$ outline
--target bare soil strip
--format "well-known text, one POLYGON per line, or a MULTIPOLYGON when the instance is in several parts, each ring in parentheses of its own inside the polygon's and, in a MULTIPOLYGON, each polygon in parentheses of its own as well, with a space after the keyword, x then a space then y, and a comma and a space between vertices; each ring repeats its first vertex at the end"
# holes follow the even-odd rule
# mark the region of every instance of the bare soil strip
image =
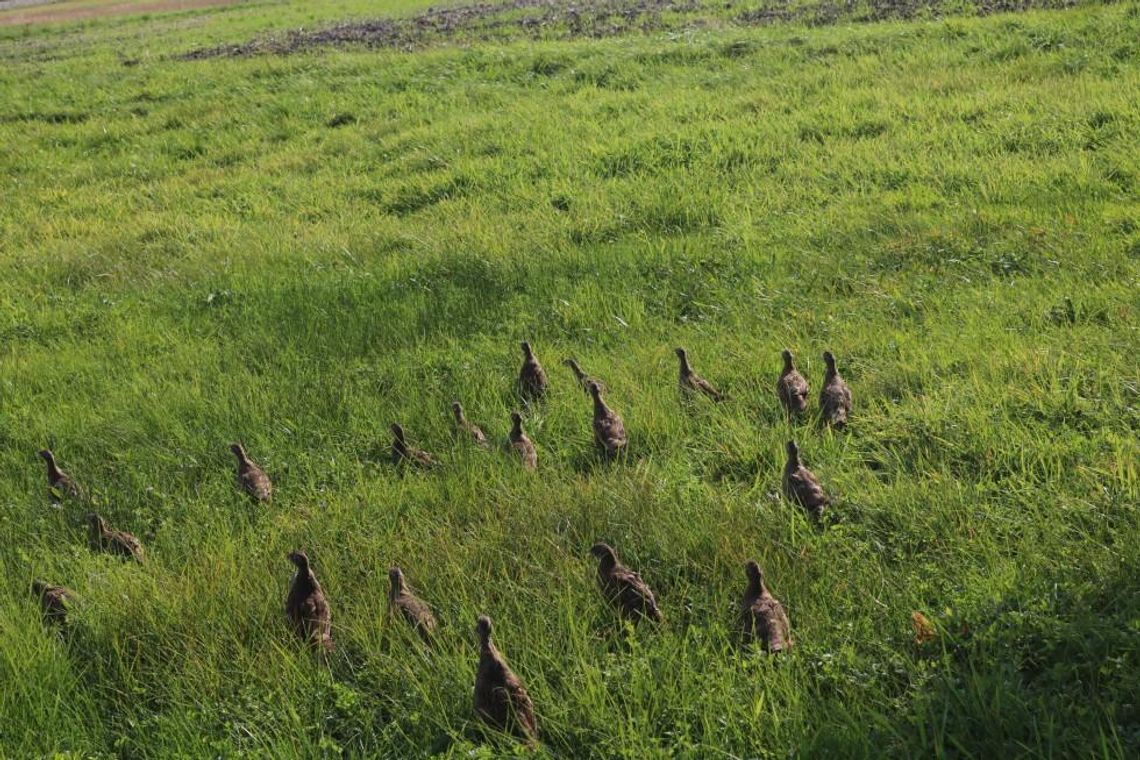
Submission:
MULTIPOLYGON (((744 27, 792 21, 821 25, 847 21, 873 21, 914 18, 920 16, 938 17, 944 8, 950 13, 960 13, 961 5, 951 0, 821 0, 790 5, 786 0, 730 0, 710 6, 694 0, 511 0, 503 3, 479 2, 460 6, 429 9, 411 17, 395 19, 382 18, 334 25, 321 29, 291 31, 282 35, 262 36, 243 43, 193 50, 178 57, 187 60, 267 54, 282 55, 327 47, 356 46, 413 50, 432 44, 460 38, 473 41, 510 38, 551 39, 604 38, 637 31, 646 32, 678 28, 702 22, 699 13, 703 8, 733 11, 731 21, 744 27)), ((1072 7, 1080 0, 980 0, 973 5, 977 15, 1038 9, 1072 7)))
POLYGON ((63 8, 41 7, 52 3, 44 0, 9 0, 0 3, 0 26, 26 25, 57 22, 65 22, 120 15, 178 11, 214 6, 234 4, 238 0, 158 0, 144 3, 130 2, 116 2, 94 5, 69 5, 63 8))

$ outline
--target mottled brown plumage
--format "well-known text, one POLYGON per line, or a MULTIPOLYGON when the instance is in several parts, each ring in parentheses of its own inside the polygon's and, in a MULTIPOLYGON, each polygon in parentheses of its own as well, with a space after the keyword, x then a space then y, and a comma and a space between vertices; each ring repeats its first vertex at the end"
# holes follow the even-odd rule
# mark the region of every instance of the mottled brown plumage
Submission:
POLYGON ((462 406, 458 400, 452 402, 452 408, 454 417, 455 431, 456 435, 464 435, 469 437, 478 445, 485 448, 489 448, 490 444, 485 433, 480 427, 469 421, 466 417, 462 406))
POLYGON ((65 587, 49 584, 41 580, 35 580, 32 584, 32 592, 40 602, 43 619, 45 624, 63 627, 67 625, 67 616, 69 607, 75 598, 75 592, 65 587))
POLYGON ((826 370, 820 395, 820 400, 821 419, 824 424, 830 425, 838 429, 843 429, 847 424, 852 405, 852 395, 849 387, 837 370, 834 355, 829 351, 824 351, 823 356, 826 366, 826 370))
POLYGON ((388 599, 389 603, 389 613, 393 615, 400 614, 411 627, 418 633, 425 643, 430 643, 436 629, 436 621, 429 605, 414 595, 408 588, 404 574, 399 567, 392 567, 389 571, 390 586, 388 599))
POLYGON ((429 469, 437 465, 436 460, 428 453, 411 445, 407 441, 404 431, 401 425, 393 423, 391 429, 393 440, 391 451, 391 462, 398 467, 408 465, 423 469, 429 469))
POLYGON ((85 495, 75 482, 68 474, 58 467, 56 460, 52 451, 48 449, 43 449, 38 453, 46 462, 49 491, 52 500, 58 502, 63 498, 80 499, 85 495))
POLYGON ((530 344, 524 341, 520 345, 524 355, 524 361, 521 367, 518 380, 519 390, 523 398, 529 400, 538 400, 545 396, 548 384, 547 376, 544 369, 538 361, 530 344))
POLYGON ((265 472, 249 458, 241 443, 233 443, 230 447, 237 459, 237 465, 236 482, 238 487, 256 501, 263 502, 270 501, 272 493, 272 484, 265 472))
POLYGON ((786 443, 787 460, 783 475, 783 489, 786 497, 801 506, 814 518, 819 519, 830 502, 830 499, 813 473, 800 462, 798 445, 793 440, 786 443))
POLYGON ((585 373, 578 363, 574 358, 567 358, 562 362, 570 368, 578 383, 585 393, 589 394, 589 384, 593 382, 597 383, 604 393, 606 389, 605 386, 600 380, 585 373))
POLYGON ((810 389, 807 381, 801 373, 796 369, 793 354, 786 348, 782 353, 784 366, 777 383, 777 391, 781 402, 789 414, 800 414, 807 408, 807 399, 810 389))
POLYGON ((622 418, 614 411, 608 407, 602 397, 600 387, 596 382, 592 382, 589 387, 593 402, 593 429, 596 445, 602 448, 607 456, 613 456, 626 449, 628 441, 622 418))
POLYGON ((509 435, 509 439, 512 450, 520 459, 524 467, 528 470, 533 471, 537 469, 537 453, 534 444, 522 430, 522 418, 519 412, 511 412, 512 428, 509 435))
POLYGON ((311 568, 309 559, 304 552, 298 551, 289 554, 288 559, 298 568, 292 580, 285 603, 286 616, 298 637, 315 648, 331 651, 334 647, 331 631, 331 612, 324 593, 311 568))
POLYGON ((756 641, 765 651, 773 653, 791 648, 794 642, 791 636, 789 621, 781 603, 773 597, 764 582, 762 573, 757 563, 749 560, 746 565, 746 573, 748 582, 741 604, 742 647, 746 648, 756 641))
POLYGON ((724 399, 723 394, 693 370, 688 360, 687 351, 683 348, 679 347, 674 349, 679 361, 679 385, 683 395, 688 396, 698 392, 718 402, 724 399))
POLYGON ((480 655, 474 689, 474 709, 476 716, 494 729, 514 734, 534 744, 538 738, 538 729, 533 704, 521 681, 513 672, 491 640, 492 624, 489 618, 485 615, 478 617, 476 629, 480 644, 480 655))
POLYGON ((598 584, 604 596, 617 607, 623 616, 637 622, 644 617, 659 622, 663 621, 663 616, 649 587, 637 573, 620 563, 614 549, 606 543, 596 543, 590 550, 591 554, 599 560, 598 573, 598 584))
POLYGON ((95 551, 101 551, 136 561, 141 564, 145 559, 145 553, 140 541, 132 534, 118 530, 110 529, 103 518, 97 514, 93 513, 88 515, 90 546, 95 551))

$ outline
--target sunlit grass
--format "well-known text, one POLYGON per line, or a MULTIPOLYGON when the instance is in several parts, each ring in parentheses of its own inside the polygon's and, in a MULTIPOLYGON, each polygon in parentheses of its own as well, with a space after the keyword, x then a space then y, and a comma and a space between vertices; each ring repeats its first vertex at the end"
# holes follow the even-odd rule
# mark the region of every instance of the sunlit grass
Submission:
MULTIPOLYGON (((686 33, 541 43, 448 40, 414 53, 353 50, 187 62, 164 56, 215 41, 216 11, 175 19, 0 33, 0 164, 5 182, 0 214, 0 549, 0 755, 370 755, 468 754, 487 740, 470 721, 477 613, 494 617, 497 643, 530 689, 550 754, 600 757, 821 755, 1134 756, 1140 748, 1136 693, 1140 606, 1138 294, 1140 81, 1135 3, 1060 12, 830 28, 693 26, 686 33), (450 436, 452 398, 504 448, 522 339, 532 340, 554 383, 549 400, 525 419, 541 463, 532 476, 501 450, 479 452, 450 436), (818 392, 828 348, 856 394, 851 431, 840 436, 784 421, 773 387, 787 346, 818 392), (737 655, 734 616, 746 559, 757 558, 790 616, 798 647, 786 658, 737 655), (49 444, 104 514, 145 541, 149 564, 129 567, 87 550, 82 505, 51 506, 36 451, 49 444), (331 602, 338 650, 326 669, 294 641, 281 613, 293 548, 306 548, 331 602), (597 593, 588 547, 605 539, 654 587, 668 624, 625 632, 597 593), (572 355, 604 382, 631 435, 628 461, 605 466, 592 450, 589 402, 560 360, 572 355), (823 531, 778 497, 784 443, 791 435, 837 502, 823 531), (442 635, 432 651, 386 617, 387 568, 396 563, 437 611, 442 635), (44 631, 27 587, 35 576, 73 587, 81 598, 67 640, 44 631), (231 441, 240 440, 276 483, 273 507, 255 507, 234 488, 231 441), (385 461, 391 422, 445 462, 440 471, 399 475, 385 461), (680 404, 673 351, 678 344, 730 402, 680 404), (918 609, 937 626, 937 642, 916 648, 909 616, 918 609)), ((288 24, 302 6, 267 3, 230 11, 226 42, 288 24)))

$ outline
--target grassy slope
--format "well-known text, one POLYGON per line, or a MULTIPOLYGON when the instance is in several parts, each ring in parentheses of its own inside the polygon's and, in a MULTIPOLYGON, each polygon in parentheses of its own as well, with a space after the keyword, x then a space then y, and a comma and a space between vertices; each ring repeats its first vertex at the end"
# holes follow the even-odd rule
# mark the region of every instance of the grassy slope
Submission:
MULTIPOLYGON (((628 39, 184 62, 159 57, 154 39, 178 51, 206 41, 222 12, 0 35, 0 163, 5 181, 0 219, 0 552, 0 753, 169 754, 366 751, 394 756, 468 750, 474 615, 493 614, 502 647, 533 693, 548 746, 560 754, 643 757, 666 751, 782 757, 790 752, 1134 755, 1139 748, 1138 340, 1140 14, 1134 4, 1057 13, 845 28, 718 29, 628 39), (531 337, 557 382, 548 406, 527 421, 545 472, 529 478, 508 459, 450 443, 446 402, 462 397, 472 417, 504 436, 519 337, 531 337), (832 348, 856 391, 857 420, 849 436, 833 437, 782 423, 772 388, 782 346, 793 347, 818 387, 821 349, 832 348), (145 570, 88 553, 77 507, 51 508, 34 451, 49 441, 114 522, 145 537, 153 562, 145 570), (758 557, 791 615, 800 648, 778 663, 731 655, 731 616, 747 557, 758 557), (332 601, 340 653, 326 670, 295 646, 280 618, 291 547, 306 546, 332 601), (588 545, 606 538, 656 587, 670 624, 625 640, 595 592, 588 545), (605 380, 632 433, 632 462, 599 468, 590 451, 587 404, 557 360, 571 353, 605 380), (839 500, 837 523, 820 534, 777 498, 782 442, 792 433, 839 500), (399 562, 447 626, 440 649, 429 658, 402 629, 384 624, 386 567, 399 562), (33 575, 69 584, 83 596, 71 647, 44 635, 26 587, 33 575), (393 419, 448 461, 444 472, 398 478, 376 460, 393 419), (240 437, 279 485, 274 508, 256 511, 234 493, 227 442, 240 437), (675 399, 673 345, 734 396, 722 407, 682 410, 675 399), (909 614, 917 608, 941 627, 940 645, 923 655, 910 644, 909 614), (348 127, 324 126, 338 112, 357 117, 348 127)), ((265 4, 228 13, 235 41, 294 12, 265 4)))

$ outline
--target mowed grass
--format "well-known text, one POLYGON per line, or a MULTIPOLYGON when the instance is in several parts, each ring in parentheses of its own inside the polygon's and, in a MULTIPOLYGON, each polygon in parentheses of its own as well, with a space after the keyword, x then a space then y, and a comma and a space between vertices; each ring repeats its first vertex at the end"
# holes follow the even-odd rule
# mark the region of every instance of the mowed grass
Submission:
POLYGON ((739 28, 727 21, 607 40, 478 43, 455 39, 414 52, 325 50, 295 56, 181 61, 166 57, 214 41, 204 30, 223 12, 245 36, 302 10, 264 3, 241 9, 0 33, 0 527, 0 756, 488 756, 523 751, 471 722, 476 614, 493 616, 497 642, 533 695, 546 754, 583 757, 1134 756, 1140 751, 1140 378, 1137 325, 1140 302, 1140 13, 1134 3, 1019 15, 855 26, 739 28), (520 339, 531 339, 554 381, 549 401, 525 414, 541 471, 452 440, 448 404, 454 397, 502 444, 508 430, 520 339), (783 420, 773 388, 785 346, 819 390, 824 348, 833 351, 856 396, 852 428, 840 436, 783 420), (778 659, 735 651, 735 614, 747 559, 758 559, 792 620, 796 650, 778 659), (82 504, 51 505, 36 450, 49 444, 112 524, 142 537, 150 562, 131 567, 87 549, 82 504), (338 649, 326 666, 295 641, 281 614, 293 548, 306 548, 330 600, 338 649), (605 539, 655 588, 668 623, 624 631, 597 591, 589 545, 605 539), (631 435, 629 459, 607 466, 592 451, 589 402, 559 361, 569 355, 603 380, 631 435), (778 495, 784 442, 792 436, 837 502, 821 531, 778 495), (386 613, 387 568, 396 563, 437 611, 443 632, 432 651, 386 613), (39 576, 80 594, 67 641, 44 630, 28 585, 39 576), (230 441, 241 439, 277 484, 272 507, 254 507, 234 489, 230 441), (385 462, 391 421, 445 462, 438 471, 400 476, 385 462), (722 405, 678 402, 674 346, 732 398, 722 405), (936 625, 937 641, 916 647, 909 618, 919 610, 936 625))

